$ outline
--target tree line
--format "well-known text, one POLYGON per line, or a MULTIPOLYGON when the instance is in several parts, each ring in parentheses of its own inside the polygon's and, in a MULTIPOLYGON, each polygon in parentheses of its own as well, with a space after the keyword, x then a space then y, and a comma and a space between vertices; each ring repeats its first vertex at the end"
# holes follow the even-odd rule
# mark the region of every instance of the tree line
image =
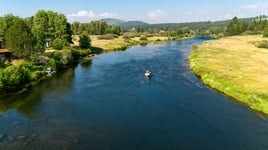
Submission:
POLYGON ((97 21, 92 21, 88 23, 81 23, 76 21, 72 23, 72 27, 71 28, 74 34, 79 35, 83 34, 92 35, 98 35, 113 34, 120 35, 121 31, 121 27, 118 25, 110 26, 104 21, 99 20, 97 21))
POLYGON ((40 10, 33 17, 29 17, 24 19, 18 17, 11 14, 8 14, 0 18, 0 37, 3 37, 5 40, 5 47, 11 50, 13 55, 20 58, 30 58, 33 54, 40 53, 44 52, 45 48, 51 46, 58 46, 62 47, 71 43, 72 41, 72 35, 71 24, 67 22, 67 18, 62 14, 50 11, 40 10))
MULTIPOLYGON (((20 66, 10 65, 4 65, 0 59, 0 93, 5 92, 10 92, 22 89, 26 85, 31 81, 37 80, 44 75, 44 68, 49 67, 56 69, 63 67, 73 60, 87 55, 91 52, 90 35, 101 35, 112 34, 117 36, 120 35, 135 35, 140 36, 142 41, 146 39, 145 35, 152 36, 157 34, 159 35, 181 37, 189 36, 211 35, 215 34, 216 35, 229 36, 243 34, 263 34, 263 36, 268 37, 268 22, 266 16, 262 16, 252 19, 242 20, 235 17, 229 21, 213 22, 181 23, 183 24, 164 24, 150 25, 146 24, 133 26, 128 29, 122 29, 120 25, 109 25, 104 21, 92 21, 87 23, 73 22, 72 24, 68 22, 66 16, 60 13, 51 11, 39 10, 33 17, 21 18, 12 14, 7 14, 0 18, 0 35, 1 39, 4 39, 4 47, 11 51, 13 57, 21 58, 28 61, 20 66), (79 47, 71 47, 72 39, 72 35, 79 35, 79 47), (61 51, 55 51, 51 53, 44 53, 46 49, 51 48, 58 50, 65 49, 61 51), (123 32, 129 32, 126 34, 123 32)), ((267 42, 261 45, 267 46, 267 42)))

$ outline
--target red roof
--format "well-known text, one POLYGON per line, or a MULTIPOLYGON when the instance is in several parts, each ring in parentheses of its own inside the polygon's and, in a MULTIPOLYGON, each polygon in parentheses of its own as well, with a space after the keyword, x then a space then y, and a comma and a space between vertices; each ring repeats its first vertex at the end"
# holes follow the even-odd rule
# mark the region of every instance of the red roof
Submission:
POLYGON ((0 49, 0 53, 10 53, 12 52, 7 49, 0 49))

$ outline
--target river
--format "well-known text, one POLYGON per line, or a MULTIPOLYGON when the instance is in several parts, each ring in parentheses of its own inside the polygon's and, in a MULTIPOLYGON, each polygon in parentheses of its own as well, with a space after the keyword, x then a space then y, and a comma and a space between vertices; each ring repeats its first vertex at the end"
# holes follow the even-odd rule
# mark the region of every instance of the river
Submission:
POLYGON ((206 86, 189 70, 188 57, 193 43, 200 43, 208 39, 204 37, 180 41, 169 41, 163 44, 150 44, 146 46, 134 46, 124 51, 115 52, 97 55, 90 61, 58 73, 49 80, 43 82, 22 95, 6 97, 0 101, 0 149, 72 149, 137 150, 147 150, 207 149, 268 149, 268 117, 253 111, 246 106, 206 86), (148 68, 154 75, 149 79, 144 77, 143 73, 148 68))

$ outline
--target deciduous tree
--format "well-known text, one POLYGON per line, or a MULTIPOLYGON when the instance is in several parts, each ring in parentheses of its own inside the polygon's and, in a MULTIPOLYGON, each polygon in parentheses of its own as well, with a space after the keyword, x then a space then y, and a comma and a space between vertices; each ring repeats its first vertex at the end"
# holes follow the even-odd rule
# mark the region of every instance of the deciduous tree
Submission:
POLYGON ((6 33, 6 45, 8 49, 12 51, 12 55, 14 55, 18 57, 28 58, 31 56, 33 49, 33 37, 29 27, 28 27, 22 19, 17 19, 14 25, 9 28, 6 33))

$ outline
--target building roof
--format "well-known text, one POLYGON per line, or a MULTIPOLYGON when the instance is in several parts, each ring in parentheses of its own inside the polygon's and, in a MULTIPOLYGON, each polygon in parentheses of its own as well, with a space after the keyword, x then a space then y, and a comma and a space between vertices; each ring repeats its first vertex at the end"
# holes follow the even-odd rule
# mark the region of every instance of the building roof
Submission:
POLYGON ((3 53, 10 53, 12 52, 7 49, 0 49, 0 54, 3 53))

